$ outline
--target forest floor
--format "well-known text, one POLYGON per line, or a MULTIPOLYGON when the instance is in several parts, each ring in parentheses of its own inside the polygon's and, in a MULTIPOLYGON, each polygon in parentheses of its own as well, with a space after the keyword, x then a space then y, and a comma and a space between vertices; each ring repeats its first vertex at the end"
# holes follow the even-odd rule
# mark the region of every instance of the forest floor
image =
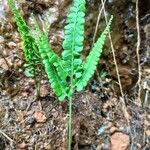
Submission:
MULTIPOLYGON (((76 92, 73 101, 73 136, 72 149, 79 150, 150 150, 150 12, 149 8, 150 4, 149 0, 139 2, 139 22, 140 40, 141 38, 139 53, 137 53, 138 34, 136 20, 136 0, 108 0, 105 5, 108 17, 112 14, 114 18, 113 24, 111 28, 111 32, 115 53, 115 58, 120 76, 121 84, 118 81, 118 77, 116 73, 116 66, 110 43, 108 39, 104 48, 97 70, 95 74, 84 91, 80 93, 76 92), (141 78, 139 84, 137 84, 139 79, 139 66, 141 69, 141 78), (140 99, 138 99, 139 87, 140 85, 140 99), (138 56, 140 59, 138 64, 138 56)), ((5 0, 0 0, 0 150, 67 150, 67 123, 68 105, 67 101, 63 102, 59 102, 50 87, 45 74, 44 73, 41 80, 40 97, 35 100, 35 87, 33 78, 25 76, 24 67, 22 44, 19 34, 17 30, 13 16, 5 0)), ((50 25, 49 32, 49 40, 54 50, 60 54, 62 47, 65 21, 72 1, 58 0, 35 0, 31 1, 19 0, 22 13, 30 25, 30 17, 31 11, 35 13, 42 27, 44 23, 43 17, 48 19, 50 25)), ((101 6, 100 2, 96 0, 88 0, 87 5, 86 15, 85 36, 83 58, 84 59, 90 50, 92 44, 95 39, 93 38, 101 6)), ((103 13, 97 29, 96 40, 105 25, 104 17, 103 13)))

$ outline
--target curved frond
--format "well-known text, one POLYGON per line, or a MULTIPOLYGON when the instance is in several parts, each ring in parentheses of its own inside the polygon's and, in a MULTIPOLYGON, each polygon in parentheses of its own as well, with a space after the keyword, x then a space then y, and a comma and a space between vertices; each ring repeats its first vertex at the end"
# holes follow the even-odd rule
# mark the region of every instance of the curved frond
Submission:
POLYGON ((63 48, 64 50, 62 54, 64 62, 64 67, 65 69, 68 73, 69 74, 73 76, 72 74, 74 74, 77 78, 81 77, 81 74, 77 76, 76 75, 77 71, 78 73, 78 68, 82 63, 81 57, 81 53, 83 48, 84 32, 85 12, 85 0, 74 0, 74 3, 70 10, 70 13, 67 19, 67 24, 65 28, 65 38, 63 44, 63 48))
POLYGON ((100 37, 99 37, 97 41, 94 45, 94 46, 86 59, 85 64, 83 66, 84 71, 82 76, 80 80, 78 81, 76 85, 77 87, 77 91, 81 91, 87 84, 89 80, 92 76, 93 75, 95 70, 96 70, 96 67, 98 63, 99 58, 102 52, 102 49, 104 45, 106 38, 107 33, 109 32, 110 26, 112 22, 113 17, 112 15, 105 29, 102 33, 100 37))
POLYGON ((26 61, 32 61, 36 59, 39 59, 39 55, 37 45, 36 45, 33 37, 31 36, 29 27, 28 27, 20 13, 15 4, 14 0, 8 0, 8 3, 14 15, 18 29, 19 32, 21 36, 21 38, 23 42, 23 48, 26 61))
POLYGON ((67 84, 65 79, 66 79, 67 74, 64 70, 62 66, 61 60, 58 56, 58 55, 53 52, 49 45, 48 39, 47 39, 46 35, 42 32, 38 26, 38 25, 35 21, 36 27, 36 34, 34 34, 34 37, 39 49, 40 54, 42 59, 42 61, 45 67, 45 70, 47 74, 49 81, 53 90, 58 97, 61 101, 64 100, 67 95, 67 91, 68 89, 67 84))

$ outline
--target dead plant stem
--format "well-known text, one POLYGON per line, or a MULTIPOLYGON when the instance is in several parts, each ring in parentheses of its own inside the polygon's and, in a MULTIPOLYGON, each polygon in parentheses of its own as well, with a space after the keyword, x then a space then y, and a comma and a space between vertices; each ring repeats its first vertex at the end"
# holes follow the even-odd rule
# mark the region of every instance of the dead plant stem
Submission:
MULTIPOLYGON (((116 59, 114 47, 112 41, 111 35, 110 32, 108 33, 111 46, 111 48, 113 56, 115 67, 117 75, 119 85, 122 98, 124 99, 124 95, 121 82, 120 77, 119 71, 116 59)), ((103 9, 105 17, 106 25, 108 21, 105 9, 105 5, 103 1, 104 0, 101 0, 101 2, 103 6, 104 9, 103 9)), ((125 104, 125 100, 123 100, 124 106, 125 104)))
MULTIPOLYGON (((130 127, 130 122, 128 114, 126 105, 125 100, 125 95, 124 95, 121 82, 120 75, 116 59, 115 52, 111 36, 110 32, 108 33, 111 46, 111 48, 113 56, 115 67, 117 75, 119 85, 121 94, 121 99, 120 97, 122 104, 122 109, 124 113, 124 116, 127 121, 128 127, 130 128, 129 133, 130 131, 131 140, 133 137, 132 136, 131 125, 130 127)), ((104 6, 104 10, 103 8, 105 17, 106 25, 108 21, 106 14, 105 7, 105 6, 104 6)), ((102 5, 105 5, 104 4, 103 0, 101 0, 102 5)), ((132 140, 131 142, 131 146, 133 144, 132 140)))
POLYGON ((15 141, 13 140, 5 133, 1 130, 0 129, 0 133, 12 143, 15 141))
POLYGON ((99 8, 100 10, 99 10, 99 14, 98 14, 97 22, 96 22, 96 27, 95 27, 94 36, 93 36, 93 43, 92 43, 92 47, 94 46, 95 40, 96 39, 97 31, 98 31, 99 20, 99 22, 102 14, 102 12, 104 8, 104 5, 105 5, 106 0, 104 1, 104 5, 102 5, 102 8, 101 5, 100 6, 99 8), (101 8, 100 8, 101 7, 101 8))
POLYGON ((140 57, 139 53, 140 49, 140 45, 141 41, 140 34, 139 19, 139 7, 138 9, 139 2, 140 1, 136 0, 136 21, 137 35, 137 42, 136 53, 137 57, 138 71, 138 82, 137 80, 138 89, 137 104, 141 106, 141 80, 142 74, 140 62, 140 57))
POLYGON ((1 52, 0 54, 6 63, 6 64, 8 68, 8 69, 12 69, 11 68, 7 60, 3 54, 1 52))

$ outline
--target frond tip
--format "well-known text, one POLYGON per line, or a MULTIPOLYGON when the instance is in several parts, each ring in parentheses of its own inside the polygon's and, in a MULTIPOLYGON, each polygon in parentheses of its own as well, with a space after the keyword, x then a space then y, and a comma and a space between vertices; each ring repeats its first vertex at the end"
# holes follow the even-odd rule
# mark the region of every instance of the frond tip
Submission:
POLYGON ((78 81, 76 85, 77 89, 77 91, 81 91, 87 84, 89 80, 92 76, 94 73, 96 69, 96 67, 98 63, 99 58, 102 52, 102 49, 104 45, 106 38, 108 31, 109 33, 110 26, 112 22, 113 18, 113 17, 112 15, 105 29, 102 33, 100 37, 99 37, 97 41, 94 45, 94 46, 86 59, 85 64, 83 66, 84 71, 83 72, 82 76, 79 81, 78 81))
POLYGON ((63 42, 63 47, 64 51, 63 51, 62 55, 64 62, 64 69, 70 74, 74 73, 72 74, 76 75, 76 70, 77 72, 78 68, 82 63, 81 57, 81 53, 83 49, 84 32, 85 14, 85 0, 74 0, 73 6, 71 7, 69 15, 67 19, 67 24, 65 27, 65 38, 63 42))

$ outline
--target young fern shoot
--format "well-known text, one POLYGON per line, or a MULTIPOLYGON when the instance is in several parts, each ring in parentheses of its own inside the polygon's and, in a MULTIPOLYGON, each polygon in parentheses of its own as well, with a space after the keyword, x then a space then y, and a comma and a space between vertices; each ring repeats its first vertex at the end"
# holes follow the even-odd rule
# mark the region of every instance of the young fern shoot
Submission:
POLYGON ((63 50, 61 59, 52 49, 48 41, 46 34, 41 31, 36 21, 33 16, 36 30, 32 36, 30 30, 26 24, 24 20, 17 9, 13 1, 14 0, 8 0, 10 6, 15 16, 17 25, 24 44, 24 48, 25 56, 26 60, 34 62, 38 58, 40 58, 43 64, 49 81, 53 90, 60 101, 64 101, 68 97, 69 105, 69 110, 68 133, 68 150, 71 150, 72 133, 72 129, 71 125, 72 121, 72 101, 74 90, 81 91, 87 85, 90 78, 91 78, 95 71, 105 42, 107 33, 109 32, 110 26, 113 18, 112 15, 106 27, 92 48, 91 51, 85 60, 85 62, 81 59, 81 55, 83 48, 84 33, 85 13, 85 8, 86 0, 74 0, 72 7, 70 8, 70 12, 67 19, 67 24, 65 27, 65 35, 63 43, 63 47, 64 51, 63 50))

